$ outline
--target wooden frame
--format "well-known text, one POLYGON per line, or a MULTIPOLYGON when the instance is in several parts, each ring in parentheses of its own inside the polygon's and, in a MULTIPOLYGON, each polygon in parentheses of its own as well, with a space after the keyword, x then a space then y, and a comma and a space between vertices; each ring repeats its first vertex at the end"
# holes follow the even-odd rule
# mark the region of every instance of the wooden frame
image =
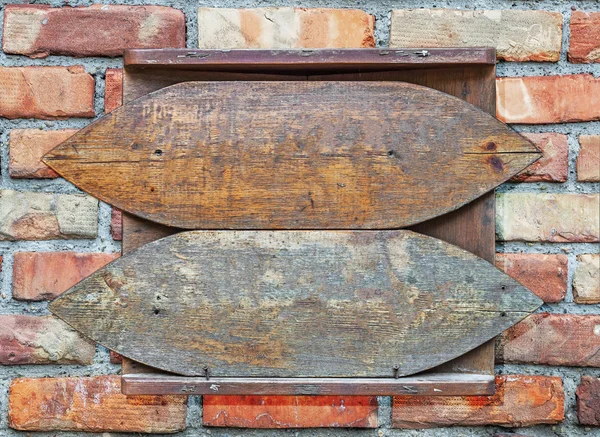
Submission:
MULTIPOLYGON (((152 50, 127 50, 124 57, 124 82, 123 97, 124 103, 169 85, 187 81, 267 80, 405 81, 430 87, 458 97, 495 115, 495 50, 490 48, 467 49, 360 49, 338 50, 198 50, 178 49, 152 50)), ((422 374, 409 377, 382 379, 334 378, 288 378, 279 380, 258 378, 223 378, 213 379, 185 377, 165 373, 123 358, 122 390, 124 394, 271 394, 420 395, 491 395, 494 391, 494 343, 491 341, 462 356, 422 374)), ((494 193, 492 192, 453 212, 417 225, 411 229, 455 244, 493 263, 495 251, 495 229, 494 193)), ((124 213, 122 253, 127 253, 144 244, 180 231, 124 213)))

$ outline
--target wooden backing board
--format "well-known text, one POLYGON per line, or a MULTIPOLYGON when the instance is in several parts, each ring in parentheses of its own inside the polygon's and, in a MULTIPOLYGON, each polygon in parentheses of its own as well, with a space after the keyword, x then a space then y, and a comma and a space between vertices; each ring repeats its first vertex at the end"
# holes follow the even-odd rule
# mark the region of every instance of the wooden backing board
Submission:
POLYGON ((445 214, 483 195, 527 167, 542 155, 530 141, 484 111, 455 97, 421 85, 389 81, 197 81, 172 85, 130 102, 82 129, 43 157, 45 162, 66 179, 97 198, 133 214, 164 225, 189 229, 400 229, 445 214))
MULTIPOLYGON (((461 98, 493 115, 495 114, 495 51, 489 48, 473 52, 469 49, 451 49, 450 52, 460 52, 462 62, 448 64, 430 57, 424 57, 415 65, 414 58, 394 65, 374 66, 382 57, 377 49, 364 54, 371 66, 367 67, 355 60, 339 68, 340 63, 344 64, 344 50, 338 50, 331 61, 321 62, 317 68, 306 67, 306 58, 297 52, 292 55, 285 68, 262 66, 257 74, 254 64, 246 60, 228 67, 211 64, 204 69, 203 58, 186 56, 187 50, 134 50, 126 52, 124 71, 124 103, 172 84, 193 80, 377 80, 403 81, 427 86, 461 98), (191 64, 176 65, 180 59, 189 59, 191 64)), ((439 238, 463 248, 493 263, 495 251, 495 196, 491 192, 453 212, 415 226, 416 231, 439 238)), ((490 342, 456 359, 423 374, 424 378, 441 374, 493 375, 494 365, 494 341, 490 342)), ((123 253, 129 252, 146 243, 180 231, 137 218, 128 214, 123 215, 123 253)), ((136 393, 155 394, 161 377, 167 374, 123 358, 124 393, 128 394, 127 375, 138 374, 153 374, 156 379, 151 378, 136 386, 136 393)), ((461 394, 482 395, 493 394, 493 384, 482 387, 475 376, 465 383, 461 394)))

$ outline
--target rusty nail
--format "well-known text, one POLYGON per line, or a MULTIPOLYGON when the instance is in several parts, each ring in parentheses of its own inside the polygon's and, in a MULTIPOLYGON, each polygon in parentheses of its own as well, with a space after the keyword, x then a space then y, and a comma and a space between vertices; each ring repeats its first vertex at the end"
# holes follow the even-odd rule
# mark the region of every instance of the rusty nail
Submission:
POLYGON ((209 380, 210 378, 210 370, 208 366, 204 366, 204 368, 206 380, 209 380))

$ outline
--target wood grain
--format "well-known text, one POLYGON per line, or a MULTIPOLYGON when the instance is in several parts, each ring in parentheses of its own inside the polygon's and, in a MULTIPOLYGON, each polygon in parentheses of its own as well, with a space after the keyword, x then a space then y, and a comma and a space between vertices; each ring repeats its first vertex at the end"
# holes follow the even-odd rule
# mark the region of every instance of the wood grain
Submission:
POLYGON ((171 86, 119 108, 84 129, 46 155, 45 162, 64 177, 96 197, 140 217, 169 226, 191 229, 386 229, 411 225, 452 211, 501 184, 542 155, 528 140, 482 111, 455 98, 428 88, 405 83, 373 82, 192 82, 171 86))
POLYGON ((147 365, 183 375, 204 375, 206 365, 214 377, 238 376, 259 377, 392 377, 396 365, 400 376, 422 371, 461 355, 504 331, 541 305, 540 299, 489 263, 455 246, 409 231, 277 231, 196 231, 177 234, 148 244, 99 270, 50 304, 51 311, 90 338, 123 355, 147 365))

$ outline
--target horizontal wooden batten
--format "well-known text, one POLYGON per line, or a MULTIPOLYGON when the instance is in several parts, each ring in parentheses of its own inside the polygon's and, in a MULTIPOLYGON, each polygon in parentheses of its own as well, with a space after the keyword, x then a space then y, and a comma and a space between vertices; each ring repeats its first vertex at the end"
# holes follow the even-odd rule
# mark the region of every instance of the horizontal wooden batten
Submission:
POLYGON ((129 70, 134 69, 164 68, 168 69, 214 71, 280 72, 291 71, 297 75, 301 70, 308 74, 333 72, 366 71, 378 71, 421 68, 434 68, 464 65, 494 65, 496 61, 495 49, 491 48, 448 49, 440 48, 413 49, 409 48, 389 49, 329 49, 309 50, 305 49, 291 50, 208 50, 168 49, 164 50, 142 49, 129 50, 125 52, 124 63, 129 70))
POLYGON ((381 396, 404 395, 452 396, 473 395, 492 395, 494 391, 494 376, 477 374, 429 374, 422 376, 396 378, 240 378, 228 377, 218 378, 188 377, 146 374, 123 374, 122 379, 122 393, 128 395, 207 395, 211 394, 228 395, 376 395, 381 396))

